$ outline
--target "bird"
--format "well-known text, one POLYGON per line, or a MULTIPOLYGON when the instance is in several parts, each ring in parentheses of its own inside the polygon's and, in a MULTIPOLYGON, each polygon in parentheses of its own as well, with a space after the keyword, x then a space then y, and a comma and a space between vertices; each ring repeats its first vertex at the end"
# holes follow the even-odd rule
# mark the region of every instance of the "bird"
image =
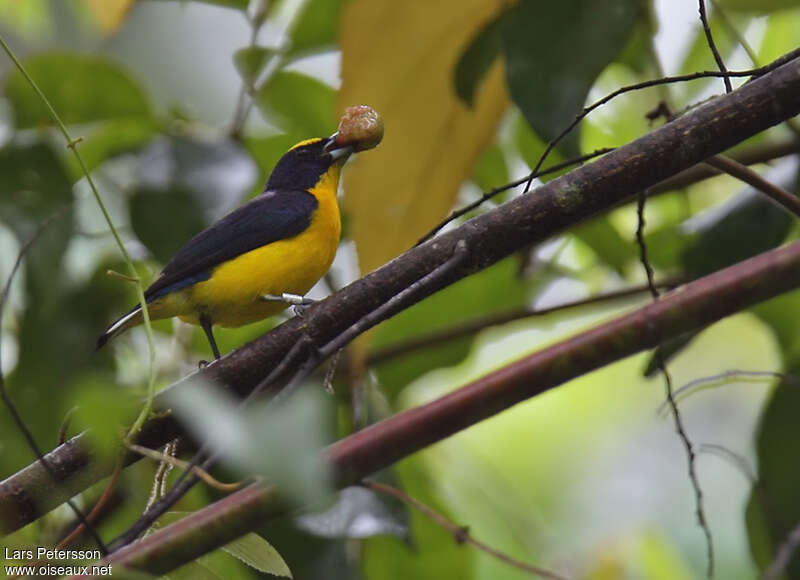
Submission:
MULTIPOLYGON (((292 304, 308 303, 304 295, 330 268, 337 250, 341 232, 341 221, 337 198, 340 171, 352 153, 376 146, 383 134, 382 120, 378 129, 368 127, 354 130, 345 124, 346 114, 337 132, 329 137, 303 140, 291 147, 276 164, 268 179, 263 192, 200 232, 179 249, 144 293, 150 319, 154 320, 175 317, 203 328, 215 360, 221 357, 213 332, 213 326, 236 327, 255 322, 276 314, 292 304)), ((141 306, 137 305, 109 326, 97 339, 97 349, 127 330, 143 322, 141 306)), ((350 114, 350 119, 365 120, 357 114, 350 114)))

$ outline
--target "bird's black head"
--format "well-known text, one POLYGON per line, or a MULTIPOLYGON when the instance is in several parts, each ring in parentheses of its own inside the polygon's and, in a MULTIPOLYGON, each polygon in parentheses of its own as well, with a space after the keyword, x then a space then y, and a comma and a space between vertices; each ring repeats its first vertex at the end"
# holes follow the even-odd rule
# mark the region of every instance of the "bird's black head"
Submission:
POLYGON ((316 138, 302 141, 294 146, 278 161, 269 178, 266 186, 266 190, 285 189, 300 189, 307 190, 313 188, 322 176, 335 164, 340 165, 344 163, 352 152, 352 147, 339 147, 335 145, 334 137, 329 138, 316 138))

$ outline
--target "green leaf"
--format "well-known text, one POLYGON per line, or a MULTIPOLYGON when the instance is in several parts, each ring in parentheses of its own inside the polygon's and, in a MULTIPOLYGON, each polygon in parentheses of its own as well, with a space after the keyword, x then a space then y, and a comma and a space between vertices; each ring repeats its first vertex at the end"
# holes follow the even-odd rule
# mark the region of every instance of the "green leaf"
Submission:
MULTIPOLYGON (((532 131, 530 126, 522 116, 519 114, 514 122, 514 142, 520 155, 528 166, 532 169, 537 165, 541 156, 544 152, 547 144, 537 135, 532 131)), ((545 169, 549 166, 564 160, 564 158, 557 149, 550 152, 544 166, 540 169, 545 169)), ((570 170, 567 168, 562 171, 546 175, 540 179, 544 182, 550 180, 570 170)))
POLYGON ((300 389, 280 404, 267 403, 242 409, 238 403, 223 391, 198 380, 190 389, 175 390, 168 395, 168 400, 187 427, 201 440, 205 441, 233 468, 246 475, 260 474, 275 484, 289 498, 300 504, 310 504, 325 498, 329 488, 329 478, 321 455, 323 447, 332 434, 328 432, 327 402, 319 387, 300 389), (211 431, 207 430, 210 423, 216 427, 211 431))
MULTIPOLYGON (((131 117, 150 117, 151 107, 145 92, 128 72, 120 65, 102 57, 69 53, 58 53, 52 52, 38 55, 25 60, 23 64, 44 93, 63 121, 68 125, 131 117)), ((5 93, 10 102, 17 128, 31 128, 53 125, 53 121, 46 107, 20 72, 15 69, 6 78, 5 93)))
POLYGON ((275 576, 293 578, 292 574, 287 564, 275 548, 264 538, 254 533, 250 533, 222 547, 224 551, 240 560, 249 566, 261 572, 271 574, 275 576))
POLYGON ((236 51, 233 57, 235 65, 244 82, 248 85, 252 86, 269 61, 270 57, 275 53, 271 49, 259 46, 249 46, 236 51))
MULTIPOLYGON (((787 52, 797 48, 797 31, 800 26, 800 9, 790 10, 792 11, 777 12, 769 15, 767 19, 767 26, 764 32, 758 55, 762 64, 771 62, 787 52)), ((794 7, 800 8, 800 4, 795 0, 794 7)))
MULTIPOLYGON (((800 496, 796 493, 800 485, 800 471, 796 467, 796 450, 790 442, 800 441, 800 421, 796 420, 800 413, 800 390, 795 380, 787 377, 775 390, 761 417, 756 440, 758 463, 757 481, 753 488, 747 508, 748 533, 752 552, 759 568, 763 571, 774 557, 774 549, 781 544, 800 519, 800 496)), ((800 559, 794 557, 789 563, 786 573, 787 578, 800 578, 800 559)), ((795 373, 800 369, 788 368, 787 373, 795 373)))
POLYGON ((643 16, 639 20, 634 29, 625 47, 616 59, 619 63, 624 65, 639 74, 644 74, 651 70, 653 64, 652 59, 652 52, 650 48, 652 42, 652 38, 656 33, 658 25, 650 2, 646 2, 643 16))
MULTIPOLYGON (((504 153, 501 147, 497 145, 492 145, 484 151, 478 159, 473 169, 472 179, 482 190, 487 191, 493 188, 506 184, 510 181, 509 172, 504 153)), ((495 200, 502 200, 502 195, 495 200)))
MULTIPOLYGON (((625 46, 641 14, 642 4, 639 0, 611 0, 600 3, 593 0, 565 0, 543 3, 536 0, 522 0, 519 4, 505 13, 501 23, 502 44, 507 63, 506 74, 512 98, 536 133, 546 140, 552 140, 566 128, 583 108, 589 90, 604 67, 617 57, 625 46)), ((577 128, 559 144, 560 149, 570 157, 579 154, 579 134, 577 128)))
MULTIPOLYGON (((82 138, 78 147, 81 156, 88 171, 92 171, 109 159, 125 153, 135 152, 144 146, 158 134, 158 128, 156 124, 147 119, 120 119, 106 122, 93 130, 82 138)), ((69 155, 66 160, 74 181, 81 179, 84 175, 83 171, 73 155, 69 155)))
POLYGON ((480 82, 500 53, 501 44, 500 27, 501 15, 481 29, 472 40, 461 56, 456 66, 454 82, 457 96, 468 106, 472 107, 475 93, 480 82))
POLYGON ((339 17, 342 6, 346 0, 311 0, 306 2, 296 20, 291 33, 291 44, 288 55, 295 56, 301 53, 315 52, 335 47, 338 33, 339 17))
POLYGON ((623 275, 627 266, 637 255, 634 244, 630 241, 623 238, 607 216, 602 216, 590 220, 573 228, 572 233, 583 242, 595 253, 599 260, 619 273, 623 275))
POLYGON ((265 180, 279 160, 293 145, 303 139, 303 137, 289 134, 282 134, 266 137, 245 137, 244 145, 247 150, 252 156, 258 165, 265 180))
POLYGON ((771 328, 780 346, 785 366, 800 368, 800 327, 796 323, 800 313, 800 292, 790 292, 755 306, 751 311, 755 314, 771 328))
POLYGON ((129 209, 131 225, 136 235, 160 263, 166 263, 189 240, 208 225, 202 208, 197 203, 192 193, 179 187, 164 189, 137 188, 129 198, 129 209))
POLYGON ((47 35, 53 33, 53 16, 51 6, 47 0, 27 0, 23 2, 0 1, 0 21, 5 29, 12 31, 30 41, 36 42, 47 35))
POLYGON ((110 390, 116 388, 108 383, 109 377, 105 375, 90 375, 80 378, 71 392, 78 410, 75 417, 75 426, 81 430, 86 430, 94 452, 104 461, 113 462, 120 450, 126 427, 132 423, 141 405, 140 399, 129 389, 118 389, 114 391, 112 397, 110 390))
POLYGON ((256 96, 256 104, 267 119, 281 127, 285 132, 303 135, 307 137, 329 135, 335 130, 337 124, 336 113, 336 92, 329 86, 311 77, 295 72, 281 71, 273 76, 269 83, 262 87, 256 96))
POLYGON ((784 210, 776 206, 759 192, 746 191, 728 202, 692 219, 683 227, 690 228, 696 240, 686 248, 682 256, 684 267, 695 278, 726 267, 777 246, 784 240, 792 224, 792 217, 784 210))
POLYGON ((197 560, 188 563, 172 571, 167 575, 161 577, 162 579, 175 580, 222 580, 222 578, 202 562, 197 560))
POLYGON ((0 218, 15 234, 21 245, 31 239, 41 223, 59 212, 61 216, 50 222, 36 243, 27 253, 25 264, 27 290, 35 301, 42 300, 37 304, 43 311, 58 298, 61 260, 73 230, 72 212, 70 208, 73 198, 71 182, 63 165, 54 151, 48 145, 36 144, 31 146, 7 146, 0 149, 0 218))
POLYGON ((798 7, 798 0, 719 0, 720 7, 752 12, 764 13, 794 8, 798 7))

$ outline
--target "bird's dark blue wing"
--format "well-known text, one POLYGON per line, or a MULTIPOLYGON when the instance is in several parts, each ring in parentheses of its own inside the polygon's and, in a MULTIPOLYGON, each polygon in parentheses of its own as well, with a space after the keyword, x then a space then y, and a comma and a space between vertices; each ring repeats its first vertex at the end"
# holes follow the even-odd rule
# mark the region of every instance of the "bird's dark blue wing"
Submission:
POLYGON ((145 297, 149 301, 178 289, 209 278, 213 269, 217 266, 240 255, 272 242, 296 236, 308 227, 318 203, 315 197, 305 190, 284 191, 265 192, 219 220, 187 242, 165 266, 159 278, 146 290, 145 297))

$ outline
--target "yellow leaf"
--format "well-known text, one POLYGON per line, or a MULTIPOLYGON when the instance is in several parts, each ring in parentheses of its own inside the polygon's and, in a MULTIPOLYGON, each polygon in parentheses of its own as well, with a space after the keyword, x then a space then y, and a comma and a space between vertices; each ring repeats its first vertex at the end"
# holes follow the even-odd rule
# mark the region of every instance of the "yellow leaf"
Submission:
POLYGON ((110 34, 116 31, 123 23, 133 5, 136 0, 85 0, 88 8, 101 30, 106 34, 110 34))
POLYGON ((340 45, 342 52, 342 87, 339 94, 339 105, 369 104, 382 115, 385 123, 385 138, 377 149, 359 156, 345 174, 345 206, 351 221, 350 231, 356 244, 362 273, 367 273, 408 249, 451 210, 460 186, 471 174, 474 163, 484 148, 494 139, 499 121, 509 105, 502 66, 498 60, 487 74, 477 92, 474 109, 467 108, 455 95, 454 70, 462 53, 480 29, 510 3, 502 0, 415 0, 404 2, 393 0, 351 0, 344 5, 340 29, 340 45))

